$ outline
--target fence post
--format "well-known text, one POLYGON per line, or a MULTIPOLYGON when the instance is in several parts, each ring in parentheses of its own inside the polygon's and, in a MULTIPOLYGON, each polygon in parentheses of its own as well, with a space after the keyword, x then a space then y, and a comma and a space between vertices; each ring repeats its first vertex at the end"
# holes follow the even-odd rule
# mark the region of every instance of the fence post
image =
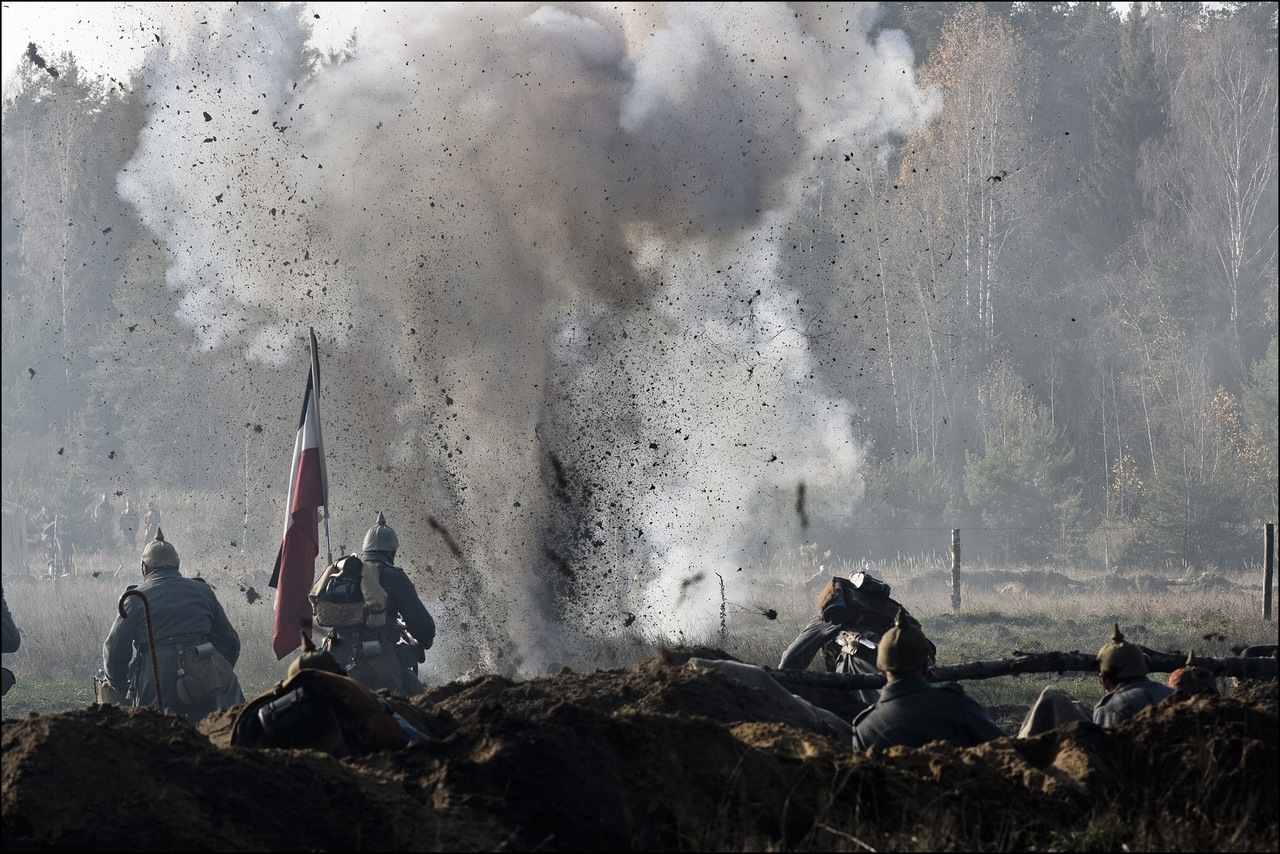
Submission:
POLYGON ((1272 616, 1273 569, 1275 561, 1275 523, 1266 523, 1264 529, 1264 577, 1263 581, 1264 591, 1264 619, 1270 620, 1272 616))
POLYGON ((952 567, 951 571, 952 589, 951 602, 953 612, 959 612, 961 605, 960 580, 961 557, 960 544, 960 529, 952 529, 952 542, 951 546, 952 556, 952 567))

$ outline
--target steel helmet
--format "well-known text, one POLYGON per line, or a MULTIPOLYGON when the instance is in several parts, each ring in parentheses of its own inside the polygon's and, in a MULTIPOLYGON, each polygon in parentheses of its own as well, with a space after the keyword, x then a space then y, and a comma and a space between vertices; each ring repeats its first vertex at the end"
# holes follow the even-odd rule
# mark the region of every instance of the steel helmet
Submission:
POLYGON ((292 678, 304 669, 311 669, 324 671, 345 676, 346 672, 333 654, 327 649, 317 649, 311 637, 304 631, 300 631, 302 652, 289 666, 286 679, 292 678))
POLYGON ((1166 683, 1181 694, 1216 696, 1220 693, 1217 686, 1217 681, 1214 673, 1207 668, 1195 664, 1195 653, 1192 649, 1188 655, 1185 666, 1171 673, 1166 683))
POLYGON ((927 664, 931 664, 937 648, 924 634, 920 625, 904 608, 900 607, 895 618, 894 624, 883 636, 878 645, 876 665, 878 669, 895 673, 914 671, 927 664))
POLYGON ((172 567, 179 567, 180 560, 176 550, 170 543, 165 540, 162 530, 157 528, 155 539, 144 548, 141 559, 149 568, 172 567))
POLYGON ((379 511, 376 524, 367 531, 362 546, 363 551, 376 551, 392 553, 398 551, 398 537, 395 531, 387 524, 383 513, 379 511))
POLYGON ((1116 622, 1111 640, 1100 649, 1097 658, 1098 667, 1101 674, 1113 680, 1126 680, 1145 676, 1150 672, 1145 653, 1137 644, 1127 643, 1116 622))

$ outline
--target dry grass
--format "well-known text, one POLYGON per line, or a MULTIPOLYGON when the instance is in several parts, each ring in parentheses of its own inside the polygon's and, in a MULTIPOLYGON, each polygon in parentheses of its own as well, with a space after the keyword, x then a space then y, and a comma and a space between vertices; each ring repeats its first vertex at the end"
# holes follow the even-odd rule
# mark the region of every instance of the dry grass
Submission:
MULTIPOLYGON (((1133 640, 1163 651, 1195 649, 1199 655, 1222 657, 1247 644, 1275 642, 1275 622, 1263 620, 1261 573, 1186 579, 1137 574, 1122 577, 1084 568, 1060 574, 1025 568, 964 570, 960 612, 951 611, 950 567, 915 559, 878 563, 875 574, 892 585, 893 595, 919 617, 938 647, 940 664, 1007 657, 1018 651, 1094 651, 1105 641, 1114 622, 1133 640)), ((25 638, 21 651, 5 658, 20 680, 4 701, 6 715, 81 706, 92 700, 91 678, 100 665, 102 645, 125 585, 139 580, 135 560, 123 549, 81 557, 79 577, 53 580, 6 578, 5 595, 25 638)), ((715 644, 743 661, 775 667, 784 649, 814 612, 819 575, 856 573, 854 563, 809 549, 744 568, 745 582, 726 594, 724 636, 717 630, 709 636, 648 637, 637 634, 582 641, 582 666, 629 666, 666 644, 715 644)), ((242 635, 242 657, 236 668, 248 697, 265 690, 281 677, 288 662, 277 662, 270 648, 273 590, 253 588, 266 573, 262 567, 233 567, 209 553, 187 558, 188 573, 199 566, 242 635)), ((970 691, 987 706, 1028 706, 1050 679, 1088 703, 1102 692, 1088 673, 1003 678, 969 684, 970 691)), ((450 680, 476 664, 466 661, 457 673, 443 671, 443 658, 430 655, 424 674, 432 684, 450 680)), ((454 628, 441 623, 442 638, 454 628)), ((180 510, 174 510, 174 524, 181 524, 180 510)))

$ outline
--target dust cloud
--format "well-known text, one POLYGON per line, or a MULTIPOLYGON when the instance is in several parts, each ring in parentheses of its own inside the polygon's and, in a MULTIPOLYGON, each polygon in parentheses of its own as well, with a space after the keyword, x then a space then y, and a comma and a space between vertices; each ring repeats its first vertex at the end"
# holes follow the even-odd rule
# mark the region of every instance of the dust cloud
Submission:
POLYGON ((855 405, 825 388, 807 350, 795 291, 779 261, 781 234, 812 188, 815 162, 840 152, 871 166, 879 142, 905 134, 939 110, 939 95, 916 87, 912 50, 897 31, 867 40, 877 12, 870 4, 436 4, 370 5, 356 26, 350 58, 307 65, 308 16, 283 6, 177 7, 143 72, 151 103, 147 125, 117 186, 166 247, 167 284, 181 295, 178 317, 202 348, 298 376, 298 398, 278 402, 290 414, 300 401, 309 326, 321 340, 322 406, 336 540, 355 546, 380 509, 401 535, 401 556, 442 629, 434 657, 453 649, 486 666, 528 671, 571 657, 573 635, 610 635, 636 616, 633 632, 685 637, 712 630, 747 561, 850 520, 859 491, 859 447, 850 427, 855 405))

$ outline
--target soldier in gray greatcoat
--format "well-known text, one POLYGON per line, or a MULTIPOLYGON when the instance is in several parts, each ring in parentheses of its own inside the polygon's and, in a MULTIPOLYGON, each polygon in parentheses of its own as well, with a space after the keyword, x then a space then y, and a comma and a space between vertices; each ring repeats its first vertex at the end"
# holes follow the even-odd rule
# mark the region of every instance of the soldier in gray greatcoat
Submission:
POLYGON ((130 502, 129 497, 125 496, 124 505, 118 519, 118 525, 123 540, 129 549, 135 548, 138 534, 139 520, 139 515, 136 508, 130 502))
POLYGON ((927 681, 926 675, 932 665, 933 646, 914 619, 901 608, 894 625, 881 639, 877 653, 877 667, 887 679, 876 704, 857 715, 853 722, 853 748, 860 750, 875 747, 907 746, 918 747, 933 741, 944 741, 957 746, 970 747, 1001 737, 1005 734, 979 704, 957 682, 936 686, 927 681))
MULTIPOLYGON (((157 695, 151 655, 157 658, 165 711, 183 716, 194 723, 216 709, 244 702, 244 696, 233 668, 240 655, 240 639, 211 587, 203 579, 183 577, 179 572, 179 555, 167 540, 158 528, 154 540, 145 547, 141 560, 143 582, 128 587, 145 595, 149 608, 156 651, 150 648, 145 604, 135 595, 123 599, 124 617, 117 615, 103 646, 103 668, 110 693, 125 697, 126 705, 155 706, 157 695), (193 697, 190 682, 179 691, 179 675, 206 671, 203 664, 216 655, 226 660, 219 680, 226 683, 216 693, 193 697)), ((197 694, 204 694, 206 686, 200 685, 197 694)))
MULTIPOLYGON (((1174 694, 1174 687, 1150 680, 1148 659, 1141 646, 1127 642, 1116 623, 1112 637, 1099 651, 1096 657, 1100 681, 1105 692, 1090 714, 1084 705, 1056 686, 1045 687, 1024 719, 1018 737, 1030 737, 1072 723, 1091 720, 1102 727, 1111 728, 1130 718, 1142 709, 1174 694)), ((1205 672, 1211 685, 1214 681, 1212 675, 1203 668, 1192 667, 1190 656, 1186 670, 1205 672)), ((1192 682, 1202 677, 1194 673, 1188 677, 1188 689, 1192 688, 1192 682)))
POLYGON ((1142 709, 1172 695, 1175 689, 1149 679, 1149 666, 1146 655, 1140 646, 1127 642, 1116 623, 1111 640, 1100 649, 1097 657, 1100 681, 1106 693, 1093 709, 1093 722, 1104 727, 1113 727, 1130 718, 1142 709))
POLYGON ((404 570, 394 564, 400 541, 380 511, 375 525, 367 531, 360 554, 341 559, 318 580, 311 594, 316 626, 328 631, 321 648, 334 654, 348 675, 375 690, 387 688, 410 697, 424 689, 416 670, 435 640, 436 624, 404 570), (339 593, 345 583, 353 592, 349 599, 339 593))
MULTIPOLYGON (((21 644, 21 633, 16 624, 7 605, 7 602, 0 593, 0 604, 3 608, 2 616, 3 622, 3 639, 2 652, 7 654, 18 651, 21 644)), ((7 693, 16 681, 14 674, 7 668, 3 668, 1 693, 7 693)))

